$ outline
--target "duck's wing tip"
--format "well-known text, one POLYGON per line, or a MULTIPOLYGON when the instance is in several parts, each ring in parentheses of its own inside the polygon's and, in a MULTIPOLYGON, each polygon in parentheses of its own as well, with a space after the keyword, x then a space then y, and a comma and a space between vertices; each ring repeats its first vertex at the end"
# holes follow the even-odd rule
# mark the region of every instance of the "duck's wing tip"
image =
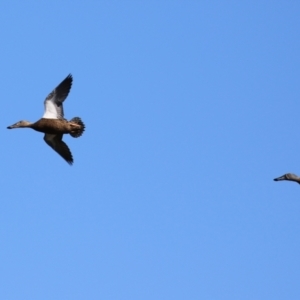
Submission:
POLYGON ((71 73, 50 93, 49 93, 44 102, 45 111, 44 112, 43 118, 60 119, 64 117, 63 104, 64 101, 67 97, 69 93, 72 86, 73 78, 72 74, 71 73))
POLYGON ((63 134, 45 134, 44 139, 46 143, 64 159, 69 165, 73 165, 74 162, 72 154, 69 148, 65 142, 62 139, 63 134))

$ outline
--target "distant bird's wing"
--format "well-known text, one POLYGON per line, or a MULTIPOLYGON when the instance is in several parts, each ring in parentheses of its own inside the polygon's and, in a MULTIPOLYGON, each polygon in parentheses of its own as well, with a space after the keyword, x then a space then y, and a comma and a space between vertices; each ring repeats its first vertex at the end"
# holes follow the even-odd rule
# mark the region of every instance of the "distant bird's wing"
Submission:
POLYGON ((73 79, 71 74, 69 74, 52 92, 48 95, 44 102, 44 108, 45 106, 44 114, 42 118, 53 119, 63 119, 64 115, 63 108, 63 102, 67 97, 71 88, 73 79))
POLYGON ((63 158, 71 165, 73 164, 73 159, 72 154, 66 143, 62 141, 62 138, 63 134, 45 134, 44 139, 47 144, 63 158))

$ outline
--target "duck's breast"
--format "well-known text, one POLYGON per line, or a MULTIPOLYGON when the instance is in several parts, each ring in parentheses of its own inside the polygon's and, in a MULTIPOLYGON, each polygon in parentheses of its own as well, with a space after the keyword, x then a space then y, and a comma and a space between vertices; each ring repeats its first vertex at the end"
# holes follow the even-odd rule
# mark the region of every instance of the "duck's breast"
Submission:
POLYGON ((70 131, 70 130, 68 122, 66 120, 54 119, 49 119, 43 118, 37 121, 38 122, 33 123, 31 127, 35 130, 40 132, 52 134, 63 133, 63 134, 71 132, 70 131))

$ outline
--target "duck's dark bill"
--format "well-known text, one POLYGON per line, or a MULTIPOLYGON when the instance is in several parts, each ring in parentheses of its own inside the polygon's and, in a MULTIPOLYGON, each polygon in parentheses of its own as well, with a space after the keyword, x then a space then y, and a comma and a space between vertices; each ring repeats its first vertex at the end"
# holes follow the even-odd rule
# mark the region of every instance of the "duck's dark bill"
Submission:
POLYGON ((277 181, 286 180, 286 175, 281 176, 279 177, 274 179, 274 181, 277 181))
POLYGON ((7 129, 13 129, 17 127, 16 125, 21 122, 18 122, 9 126, 7 126, 7 129))

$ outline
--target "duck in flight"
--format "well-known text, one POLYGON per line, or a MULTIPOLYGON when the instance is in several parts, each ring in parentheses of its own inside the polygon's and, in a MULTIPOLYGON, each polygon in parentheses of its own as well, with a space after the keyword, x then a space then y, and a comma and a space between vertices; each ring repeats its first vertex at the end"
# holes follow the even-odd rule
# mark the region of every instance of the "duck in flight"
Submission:
POLYGON ((72 84, 73 78, 71 74, 69 74, 47 97, 44 102, 44 114, 41 119, 34 123, 23 120, 7 127, 8 129, 21 128, 31 128, 39 132, 45 133, 44 138, 45 142, 64 159, 71 165, 73 164, 73 156, 68 146, 62 139, 64 134, 69 134, 75 138, 80 137, 83 133, 85 129, 85 125, 79 117, 74 117, 69 121, 64 118, 63 103, 70 91, 72 84))
POLYGON ((283 180, 292 181, 296 182, 300 184, 300 177, 296 175, 291 173, 286 173, 288 174, 284 174, 284 175, 274 179, 274 181, 281 181, 283 180))

